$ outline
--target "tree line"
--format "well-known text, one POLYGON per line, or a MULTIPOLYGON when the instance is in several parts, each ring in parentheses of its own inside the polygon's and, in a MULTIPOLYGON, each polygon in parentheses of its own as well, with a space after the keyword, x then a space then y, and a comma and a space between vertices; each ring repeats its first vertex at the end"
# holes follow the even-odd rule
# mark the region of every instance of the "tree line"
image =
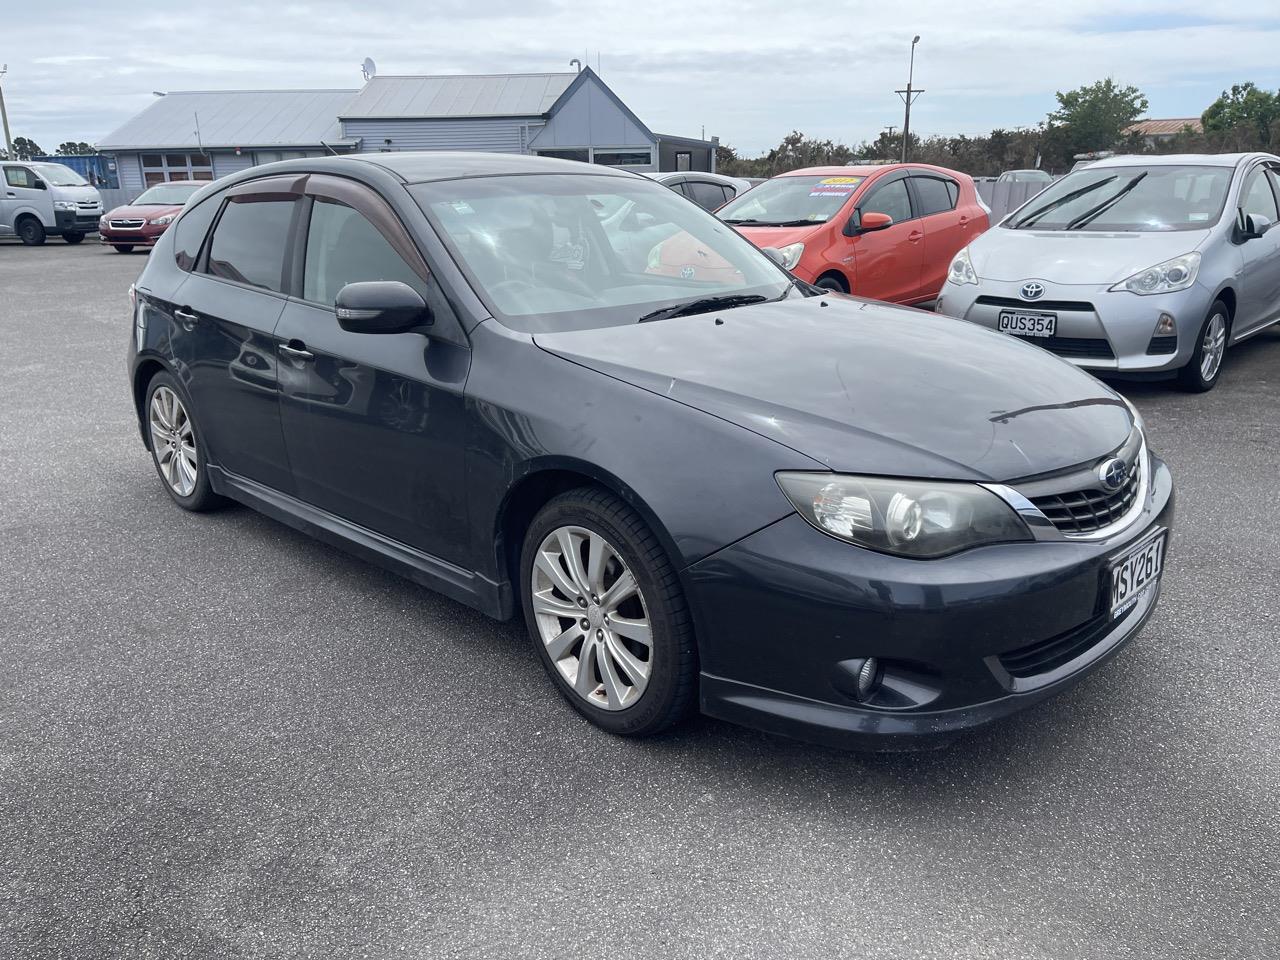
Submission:
MULTIPOLYGON (((49 155, 34 141, 25 137, 15 137, 12 142, 14 156, 10 157, 5 149, 0 145, 0 160, 14 159, 19 160, 29 160, 35 157, 49 155)), ((86 142, 67 141, 60 144, 53 155, 60 156, 90 155, 96 153, 96 147, 86 142)))
MULTIPOLYGON (((1105 150, 1135 154, 1270 151, 1280 150, 1280 92, 1271 93, 1250 82, 1233 85, 1203 111, 1200 132, 1187 125, 1171 138, 1149 144, 1143 136, 1125 130, 1145 115, 1149 105, 1146 97, 1135 86, 1121 86, 1109 78, 1069 91, 1056 93, 1057 107, 1033 128, 996 129, 984 136, 910 136, 909 159, 951 168, 975 176, 995 176, 1007 169, 1041 168, 1055 174, 1069 171, 1077 154, 1105 150)), ((875 138, 852 147, 839 142, 809 138, 794 130, 776 147, 757 157, 743 157, 728 143, 718 146, 716 170, 729 176, 766 177, 809 166, 897 160, 902 156, 902 134, 883 131, 875 138)))

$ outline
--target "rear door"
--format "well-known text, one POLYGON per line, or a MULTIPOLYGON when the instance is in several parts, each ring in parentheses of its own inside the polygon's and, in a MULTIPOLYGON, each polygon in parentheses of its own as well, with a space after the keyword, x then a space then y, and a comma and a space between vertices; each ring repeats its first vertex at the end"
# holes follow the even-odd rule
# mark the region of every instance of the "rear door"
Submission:
POLYGON ((893 224, 884 229, 855 236, 853 245, 856 276, 853 293, 860 296, 891 302, 906 303, 919 297, 925 245, 925 232, 921 223, 915 216, 905 173, 895 173, 871 183, 865 198, 859 201, 856 207, 859 218, 869 212, 883 213, 892 218, 893 224))
POLYGON ((1233 336, 1239 336, 1269 323, 1280 316, 1280 203, 1277 193, 1280 188, 1275 172, 1258 163, 1246 176, 1241 187, 1238 215, 1241 219, 1249 214, 1265 217, 1273 226, 1261 237, 1244 241, 1239 248, 1242 258, 1242 278, 1237 315, 1234 322, 1233 336))
POLYGON ((466 414, 463 392, 471 354, 463 345, 421 332, 362 334, 342 330, 333 303, 345 283, 395 279, 416 289, 432 309, 436 335, 454 328, 465 343, 448 304, 419 251, 389 205, 371 189, 347 180, 316 174, 307 183, 306 215, 301 223, 293 292, 277 328, 282 420, 298 497, 337 516, 442 559, 460 561, 469 538, 463 476, 466 414))
POLYGON ((306 176, 265 178, 240 184, 224 194, 214 227, 194 271, 176 294, 174 352, 188 369, 188 389, 212 460, 231 473, 291 494, 294 488, 281 431, 274 330, 286 303, 287 266, 291 261, 294 224, 301 210, 301 186, 306 176))
POLYGON ((960 185, 951 178, 931 174, 915 173, 908 179, 913 191, 913 202, 925 234, 920 287, 916 296, 930 299, 935 298, 943 286, 950 263, 954 257, 969 241, 968 216, 958 208, 960 185))

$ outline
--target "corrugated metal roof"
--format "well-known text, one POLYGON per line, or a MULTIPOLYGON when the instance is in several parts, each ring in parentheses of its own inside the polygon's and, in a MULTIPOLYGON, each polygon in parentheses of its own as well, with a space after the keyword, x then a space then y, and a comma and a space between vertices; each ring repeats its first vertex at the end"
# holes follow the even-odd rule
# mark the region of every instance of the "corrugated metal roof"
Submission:
POLYGON ((199 129, 199 143, 205 147, 292 147, 313 146, 341 141, 338 117, 357 91, 349 90, 280 90, 180 91, 166 94, 98 143, 99 149, 106 150, 188 147, 197 146, 197 116, 199 129))
POLYGON ((1191 118, 1157 119, 1139 121, 1126 128, 1124 132, 1144 136, 1173 135, 1181 132, 1184 127, 1190 127, 1193 131, 1198 133, 1202 131, 1202 123, 1199 117, 1191 118))
POLYGON ((363 89, 339 114, 343 119, 436 118, 540 116, 545 114, 575 79, 576 73, 543 73, 531 74, 411 76, 379 76, 369 81, 363 89))

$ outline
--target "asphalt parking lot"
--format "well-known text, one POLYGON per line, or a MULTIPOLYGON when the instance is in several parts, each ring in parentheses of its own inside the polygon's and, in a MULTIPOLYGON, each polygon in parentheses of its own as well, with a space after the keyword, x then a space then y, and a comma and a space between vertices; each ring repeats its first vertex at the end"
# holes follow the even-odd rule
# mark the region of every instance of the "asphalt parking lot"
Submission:
POLYGON ((1280 955, 1280 604, 1275 591, 1280 568, 1280 328, 1233 350, 1217 390, 1194 397, 1160 384, 1125 385, 1179 484, 1179 522, 1156 618, 1120 658, 1066 695, 933 754, 869 755, 837 753, 702 719, 664 739, 627 743, 590 728, 554 693, 520 626, 499 624, 239 507, 196 517, 170 504, 138 439, 123 368, 129 322, 126 289, 147 260, 102 249, 91 238, 80 247, 0 245, 0 859, 0 957, 590 957, 1264 958, 1280 955))

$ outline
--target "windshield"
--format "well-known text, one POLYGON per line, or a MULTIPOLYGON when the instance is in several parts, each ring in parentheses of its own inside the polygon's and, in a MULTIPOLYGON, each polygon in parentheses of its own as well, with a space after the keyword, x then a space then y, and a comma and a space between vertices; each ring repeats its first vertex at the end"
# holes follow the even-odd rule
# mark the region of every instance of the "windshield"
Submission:
POLYGON ((731 296, 779 298, 792 286, 787 275, 755 247, 705 211, 660 184, 634 177, 565 174, 475 178, 420 184, 409 188, 495 316, 514 329, 532 333, 582 329, 634 323, 658 310, 690 301, 731 296))
POLYGON ((53 186, 74 186, 87 185, 87 181, 73 170, 63 165, 55 163, 31 163, 31 167, 53 186))
POLYGON ((1220 219, 1233 172, 1232 167, 1167 165, 1136 166, 1092 166, 1072 173, 1048 187, 1005 222, 1006 228, 1057 231, 1163 232, 1207 229, 1220 219))
POLYGON ((204 183, 186 182, 171 182, 156 185, 147 190, 134 201, 134 205, 154 205, 177 206, 184 205, 191 196, 205 185, 204 183))
POLYGON ((865 178, 861 176, 815 176, 780 176, 762 183, 718 210, 717 215, 726 222, 746 226, 782 226, 824 222, 836 215, 865 178))

